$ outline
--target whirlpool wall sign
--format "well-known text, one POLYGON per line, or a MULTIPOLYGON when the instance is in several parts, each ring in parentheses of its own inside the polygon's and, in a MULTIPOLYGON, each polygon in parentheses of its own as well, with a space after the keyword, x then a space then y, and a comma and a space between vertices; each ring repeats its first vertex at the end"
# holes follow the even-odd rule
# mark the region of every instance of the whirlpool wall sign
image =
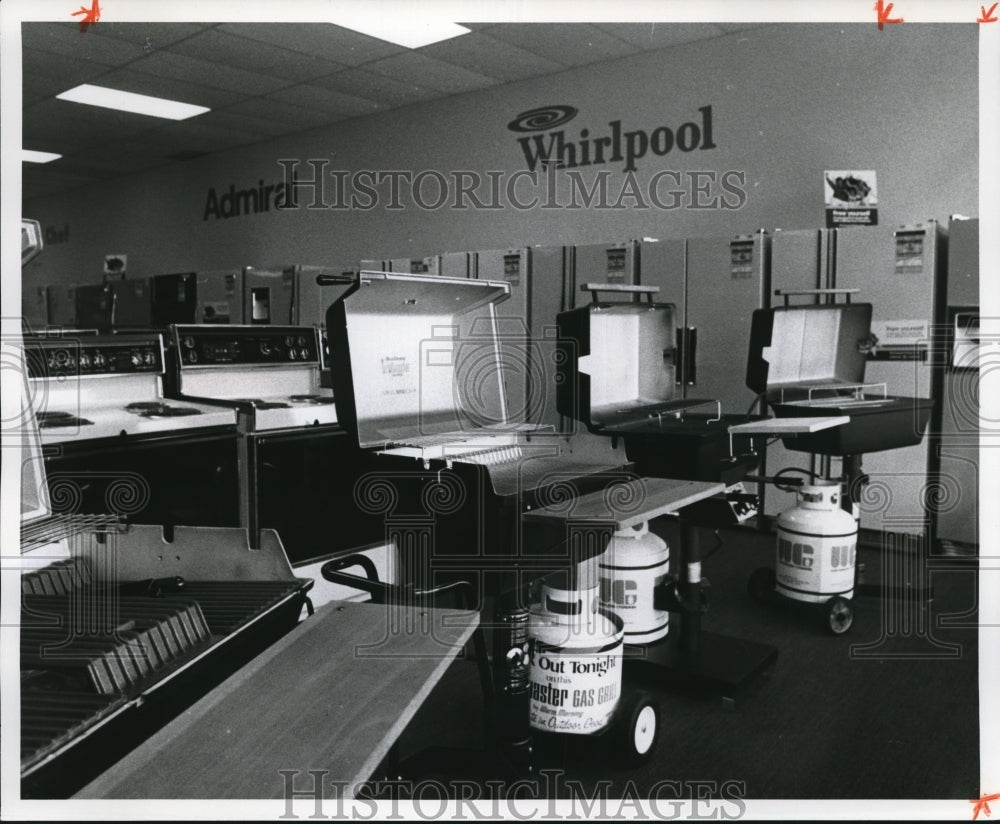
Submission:
POLYGON ((620 119, 607 123, 607 133, 592 136, 589 128, 580 129, 577 137, 568 137, 565 129, 558 128, 574 119, 579 112, 575 107, 554 104, 522 112, 506 125, 509 130, 528 135, 517 139, 529 170, 533 171, 541 164, 554 164, 561 169, 624 162, 623 172, 636 171, 636 161, 651 153, 661 157, 675 149, 684 153, 717 148, 713 139, 712 106, 703 106, 698 109, 701 118, 684 122, 674 127, 664 125, 651 129, 624 129, 620 119))

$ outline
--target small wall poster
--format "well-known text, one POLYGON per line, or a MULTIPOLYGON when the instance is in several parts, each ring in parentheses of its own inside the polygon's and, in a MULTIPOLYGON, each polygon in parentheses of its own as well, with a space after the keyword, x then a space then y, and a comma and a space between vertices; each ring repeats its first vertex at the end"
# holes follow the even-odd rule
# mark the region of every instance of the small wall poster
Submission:
POLYGON ((877 225, 877 195, 876 174, 875 170, 826 170, 824 174, 824 187, 826 211, 826 226, 829 228, 841 226, 866 226, 877 225))

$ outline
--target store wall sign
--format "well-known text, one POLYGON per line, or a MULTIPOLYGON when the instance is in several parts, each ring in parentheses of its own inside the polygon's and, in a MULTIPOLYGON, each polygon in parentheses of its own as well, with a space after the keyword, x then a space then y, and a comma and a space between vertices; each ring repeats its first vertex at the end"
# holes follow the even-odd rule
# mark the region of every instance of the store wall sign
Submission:
POLYGON ((516 140, 528 169, 533 171, 541 164, 553 164, 560 168, 572 168, 624 162, 623 172, 636 171, 637 161, 649 154, 663 156, 676 149, 682 152, 714 149, 712 110, 711 105, 698 108, 699 117, 672 127, 665 124, 652 129, 626 129, 621 120, 610 121, 603 133, 592 135, 590 128, 581 128, 576 136, 569 137, 565 129, 559 128, 576 117, 578 110, 570 106, 559 105, 537 108, 522 112, 506 125, 510 131, 529 134, 516 140))
POLYGON ((263 179, 258 179, 256 186, 236 190, 235 183, 230 183, 227 189, 222 190, 221 194, 213 187, 208 189, 203 214, 203 222, 210 218, 225 219, 272 211, 294 205, 290 186, 283 180, 273 184, 265 184, 263 179))

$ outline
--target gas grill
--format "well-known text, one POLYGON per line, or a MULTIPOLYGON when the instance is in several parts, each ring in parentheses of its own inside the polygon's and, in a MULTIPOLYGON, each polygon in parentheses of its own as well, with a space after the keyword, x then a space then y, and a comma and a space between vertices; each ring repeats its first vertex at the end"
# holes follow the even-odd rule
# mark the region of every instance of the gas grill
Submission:
MULTIPOLYGON (((332 379, 339 421, 369 456, 354 489, 352 519, 367 519, 399 553, 402 583, 424 590, 455 585, 458 579, 472 584, 493 635, 494 724, 504 753, 520 769, 530 753, 527 636, 529 582, 551 571, 569 569, 604 552, 614 529, 614 519, 575 515, 581 496, 594 492, 620 512, 650 511, 676 500, 677 490, 647 487, 635 476, 622 448, 589 433, 561 434, 550 426, 509 421, 506 381, 524 379, 506 374, 497 329, 497 305, 510 296, 510 284, 501 281, 362 271, 353 287, 328 309, 327 324, 332 353, 332 379), (535 509, 554 517, 532 519, 524 516, 535 509)), ((714 493, 716 485, 690 483, 693 499, 714 493)))
POLYGON ((312 582, 294 577, 277 536, 266 531, 260 549, 251 552, 241 529, 181 527, 166 532, 155 526, 127 526, 112 519, 89 519, 61 523, 71 535, 61 544, 46 544, 45 524, 34 526, 34 538, 22 543, 23 559, 61 554, 65 557, 22 574, 22 612, 20 638, 21 739, 22 796, 28 798, 65 798, 117 760, 151 732, 297 623, 312 582))
POLYGON ((851 422, 814 433, 781 438, 788 449, 825 455, 852 456, 915 445, 922 440, 934 403, 930 398, 890 396, 884 383, 866 383, 864 379, 868 352, 875 342, 871 334, 872 304, 851 302, 851 296, 859 290, 835 289, 780 292, 785 305, 753 312, 746 383, 749 388, 763 395, 777 418, 849 416, 851 422), (844 297, 846 302, 791 306, 788 298, 798 295, 844 297))

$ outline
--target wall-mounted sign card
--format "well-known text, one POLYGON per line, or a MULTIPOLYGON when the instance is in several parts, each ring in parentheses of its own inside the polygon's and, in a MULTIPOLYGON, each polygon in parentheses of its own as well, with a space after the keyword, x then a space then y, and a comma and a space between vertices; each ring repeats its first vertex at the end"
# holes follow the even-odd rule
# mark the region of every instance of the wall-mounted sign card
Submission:
POLYGON ((869 226, 878 224, 876 172, 872 170, 826 170, 824 174, 824 197, 826 208, 826 228, 842 226, 869 226))

